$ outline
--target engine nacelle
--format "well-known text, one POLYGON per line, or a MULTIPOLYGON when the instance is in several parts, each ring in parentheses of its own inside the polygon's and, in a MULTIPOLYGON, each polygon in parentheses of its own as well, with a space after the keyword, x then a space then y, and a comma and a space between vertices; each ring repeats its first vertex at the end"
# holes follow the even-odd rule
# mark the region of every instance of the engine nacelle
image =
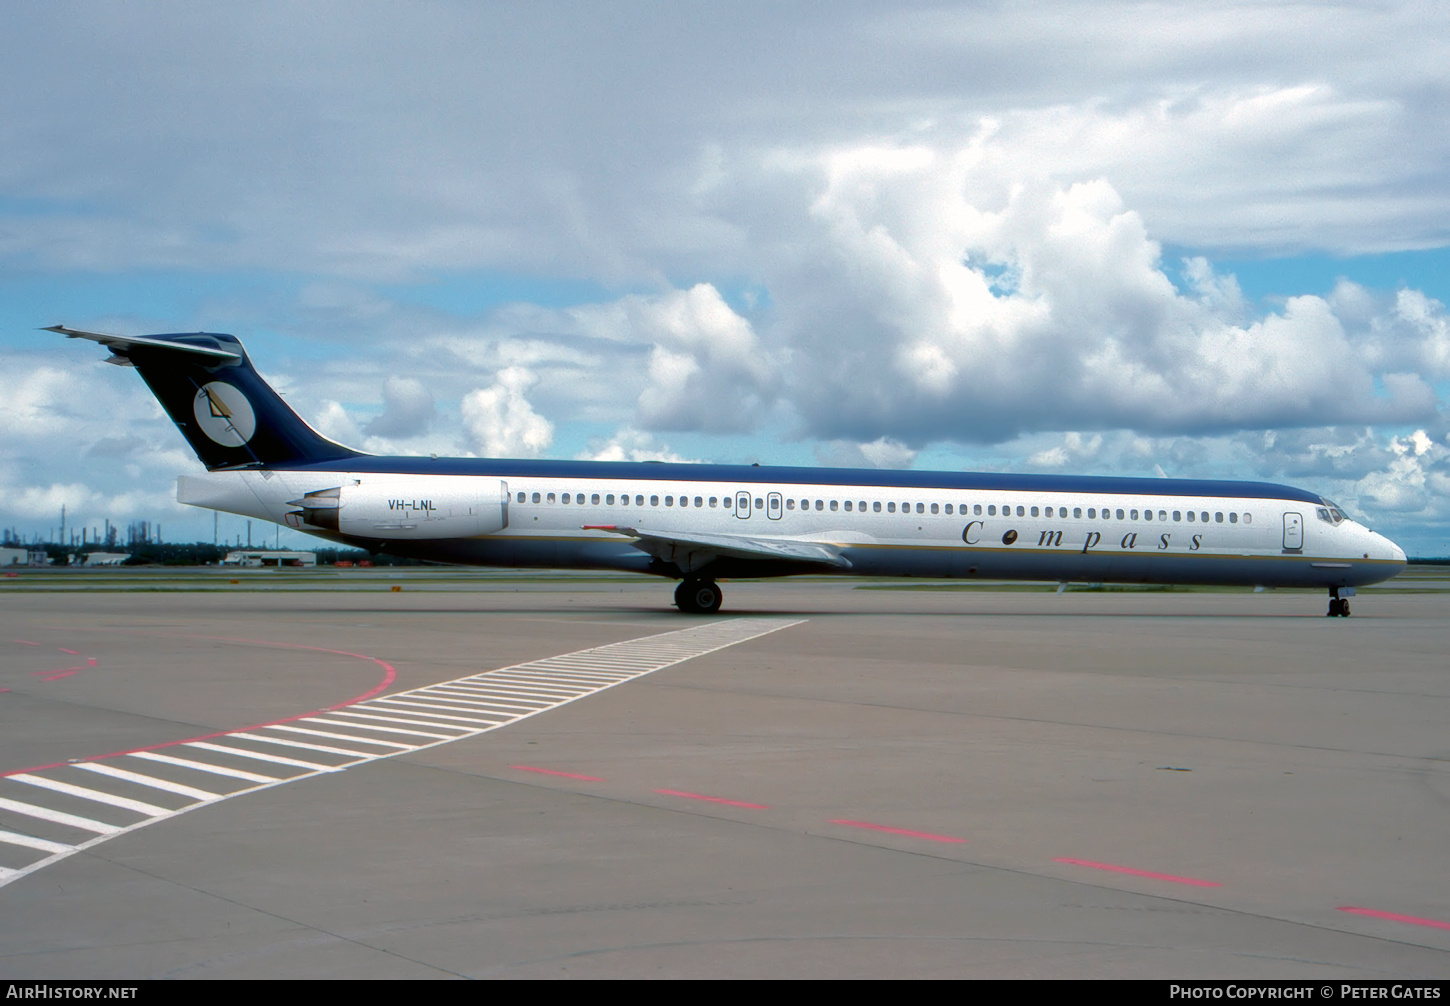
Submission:
POLYGON ((498 532, 508 525, 508 483, 484 477, 439 475, 387 475, 351 474, 343 477, 341 485, 312 491, 288 503, 301 509, 286 514, 287 524, 302 530, 321 529, 358 537, 387 540, 414 540, 474 537, 498 532))

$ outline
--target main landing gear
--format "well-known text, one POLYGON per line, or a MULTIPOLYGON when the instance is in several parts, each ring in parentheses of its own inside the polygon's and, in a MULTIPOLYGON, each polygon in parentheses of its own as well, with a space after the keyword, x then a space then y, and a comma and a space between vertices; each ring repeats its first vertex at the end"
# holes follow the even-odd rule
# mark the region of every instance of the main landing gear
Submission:
POLYGON ((674 602, 681 612, 696 614, 712 614, 717 612, 721 606, 722 596, 721 588, 712 580, 685 579, 677 586, 674 597, 674 602))
POLYGON ((1330 600, 1326 617, 1349 617, 1351 613, 1347 597, 1340 597, 1340 589, 1336 587, 1329 587, 1330 600))

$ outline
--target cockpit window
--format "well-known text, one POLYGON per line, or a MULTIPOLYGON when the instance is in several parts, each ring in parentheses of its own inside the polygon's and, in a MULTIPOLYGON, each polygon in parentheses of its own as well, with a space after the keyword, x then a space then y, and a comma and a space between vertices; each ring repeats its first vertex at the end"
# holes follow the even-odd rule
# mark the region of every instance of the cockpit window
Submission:
POLYGON ((1316 509, 1316 515, 1322 520, 1333 525, 1337 525, 1347 519, 1346 515, 1338 505, 1325 498, 1320 498, 1324 506, 1316 509))

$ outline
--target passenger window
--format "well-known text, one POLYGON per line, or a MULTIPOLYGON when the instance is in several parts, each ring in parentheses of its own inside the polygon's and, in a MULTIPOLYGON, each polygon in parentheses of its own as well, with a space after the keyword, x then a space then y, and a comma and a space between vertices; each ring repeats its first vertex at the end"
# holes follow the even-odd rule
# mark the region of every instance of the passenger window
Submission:
POLYGON ((852 501, 847 500, 844 504, 844 509, 849 512, 853 510, 853 505, 852 501))
POLYGON ((609 494, 605 497, 606 501, 606 505, 613 506, 615 502, 615 498, 614 494, 609 494))
POLYGON ((717 507, 718 501, 718 497, 709 497, 708 504, 711 509, 717 507))
POLYGON ((702 506, 702 497, 694 497, 694 506, 698 508, 702 506))
POLYGON ((1016 515, 1020 517, 1025 515, 1025 508, 1020 505, 1016 507, 1016 515))
POLYGON ((516 502, 519 503, 524 503, 526 500, 526 494, 523 492, 518 492, 516 502))
POLYGON ((786 499, 786 509, 791 511, 795 510, 795 506, 796 506, 794 498, 786 499))
POLYGON ((658 506, 660 502, 660 499, 658 495, 652 495, 650 498, 650 506, 658 506))
POLYGON ((818 512, 824 509, 824 502, 819 499, 815 501, 815 508, 818 512))
POLYGON ((644 506, 644 497, 641 495, 636 495, 635 500, 635 506, 644 506))
POLYGON ((674 502, 673 496, 665 496, 665 506, 673 506, 674 502))
POLYGON ((1121 509, 1116 509, 1116 519, 1121 520, 1125 519, 1125 512, 1121 509))
POLYGON ((1235 512, 1231 512, 1229 515, 1229 523, 1238 523, 1238 514, 1235 512))
POLYGON ((568 493, 564 493, 561 498, 561 504, 569 504, 571 501, 571 495, 568 493))
POLYGON ((1215 512, 1214 517, 1216 523, 1223 523, 1224 519, 1224 514, 1221 512, 1215 512))
POLYGON ((1189 522, 1195 522, 1196 518, 1195 512, 1191 511, 1187 511, 1187 518, 1189 522))
POLYGON ((1087 514, 1090 519, 1096 519, 1097 514, 1096 512, 1096 508, 1088 508, 1087 514))
POLYGON ((874 501, 872 507, 874 512, 881 512, 882 506, 880 501, 874 501))
POLYGON ((989 505, 987 508, 989 516, 996 516, 996 505, 989 505))
POLYGON ((1245 513, 1243 516, 1243 522, 1247 524, 1252 522, 1252 518, 1250 513, 1245 513))
POLYGON ((832 500, 830 503, 829 509, 832 511, 838 511, 838 501, 832 500))
POLYGON ((953 504, 949 503, 945 505, 945 513, 948 515, 952 515, 954 511, 953 510, 953 504))
POLYGON ((982 513, 982 506, 979 504, 975 504, 973 510, 974 515, 980 516, 982 513))
POLYGON ((541 503, 541 494, 535 491, 532 495, 532 502, 536 504, 541 503))
POLYGON ((1200 512, 1200 521, 1205 523, 1209 521, 1209 516, 1208 512, 1200 512))
POLYGON ((1172 517, 1175 522, 1180 522, 1182 518, 1181 517, 1181 511, 1175 511, 1172 513, 1172 517))
POLYGON ((556 501, 556 497, 554 493, 547 493, 547 503, 552 504, 556 501))
POLYGON ((930 505, 930 512, 933 514, 938 514, 939 510, 938 504, 934 503, 930 505))
POLYGON ((1138 510, 1134 509, 1130 511, 1130 519, 1136 522, 1139 518, 1139 514, 1138 510))
POLYGON ((764 509, 764 500, 761 498, 756 498, 754 501, 754 505, 756 509, 764 509))
POLYGON ((887 502, 887 511, 890 513, 896 513, 896 502, 887 502))
MULTIPOLYGON (((598 505, 600 501, 600 497, 599 494, 591 494, 591 505, 598 505)), ((612 502, 612 496, 611 499, 612 502)))
POLYGON ((1082 509, 1079 507, 1074 507, 1073 510, 1073 517, 1076 519, 1081 519, 1082 515, 1082 509))
POLYGON ((858 510, 861 512, 865 512, 867 508, 867 504, 866 501, 858 501, 858 510))
POLYGON ((1031 516, 1035 517, 1039 516, 1039 507, 1033 506, 1030 510, 1031 516))

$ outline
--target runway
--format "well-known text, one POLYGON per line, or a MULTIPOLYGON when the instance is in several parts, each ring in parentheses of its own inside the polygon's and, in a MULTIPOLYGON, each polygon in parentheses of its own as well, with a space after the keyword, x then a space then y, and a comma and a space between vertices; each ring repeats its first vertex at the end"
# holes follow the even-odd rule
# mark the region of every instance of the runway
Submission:
POLYGON ((933 977, 1450 978, 1450 876, 1444 868, 1449 795, 1450 593, 1365 590, 1349 619, 1326 619, 1317 594, 1205 592, 1050 593, 858 589, 849 581, 727 584, 725 616, 690 619, 667 608, 669 585, 647 581, 527 581, 436 588, 379 570, 362 587, 188 592, 8 592, 0 615, 0 833, 0 958, 0 978, 933 977))

